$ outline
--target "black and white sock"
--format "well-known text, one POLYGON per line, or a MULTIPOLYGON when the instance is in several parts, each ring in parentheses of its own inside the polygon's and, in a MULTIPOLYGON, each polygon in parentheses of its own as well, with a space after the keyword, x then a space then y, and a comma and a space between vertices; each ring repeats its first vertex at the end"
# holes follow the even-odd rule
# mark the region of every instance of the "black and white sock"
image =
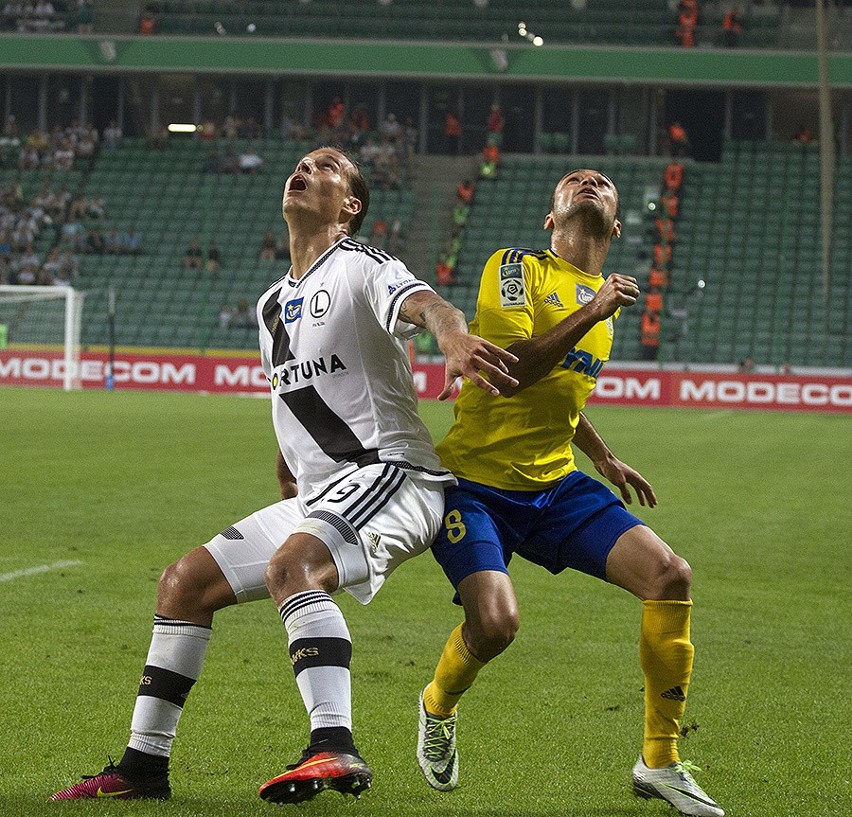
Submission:
POLYGON ((311 746, 317 749, 322 742, 330 750, 354 750, 351 737, 352 728, 350 666, 352 648, 350 635, 341 611, 329 595, 321 591, 305 591, 289 597, 279 606, 280 615, 287 631, 290 657, 299 690, 310 718, 312 736, 311 746))
MULTIPOLYGON (((186 698, 200 674, 212 632, 210 628, 185 621, 172 619, 157 615, 154 620, 153 636, 141 680, 131 723, 131 735, 127 750, 120 765, 132 771, 145 762, 145 757, 168 758, 186 698)), ((162 762, 153 765, 163 766, 162 762)))

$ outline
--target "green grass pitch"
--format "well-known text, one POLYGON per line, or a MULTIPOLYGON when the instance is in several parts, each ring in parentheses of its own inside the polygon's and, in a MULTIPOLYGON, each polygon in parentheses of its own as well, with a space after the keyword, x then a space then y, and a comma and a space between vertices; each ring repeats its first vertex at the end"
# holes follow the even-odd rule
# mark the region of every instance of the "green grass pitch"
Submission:
MULTIPOLYGON (((267 401, 181 395, 0 389, 0 629, 3 643, 0 695, 0 812, 4 817, 96 814, 249 817, 271 812, 256 796, 256 787, 299 755, 307 736, 307 723, 286 656, 283 630, 271 602, 218 613, 204 674, 187 705, 173 756, 171 802, 47 803, 48 796, 121 755, 149 637, 157 578, 165 565, 276 496, 273 437, 267 401), (39 572, 22 572, 63 562, 72 564, 39 572)), ((697 654, 682 753, 705 768, 697 780, 735 817, 842 817, 851 814, 852 659, 850 581, 852 428, 848 416, 595 408, 588 413, 617 453, 651 479, 661 500, 658 509, 637 511, 694 566, 693 634, 697 654)), ((403 567, 368 608, 341 598, 354 641, 353 675, 356 740, 375 772, 374 788, 356 804, 330 792, 301 807, 302 816, 346 814, 362 817, 639 817, 672 814, 663 803, 638 801, 629 793, 629 773, 640 747, 642 715, 637 646, 639 603, 624 592, 578 574, 553 576, 519 561, 512 566, 523 615, 517 643, 482 674, 463 704, 460 721, 461 786, 449 795, 427 789, 414 760, 417 697, 450 630, 460 619, 441 571, 428 553, 403 567)), ((448 406, 424 403, 423 413, 436 436, 450 423, 448 406)))

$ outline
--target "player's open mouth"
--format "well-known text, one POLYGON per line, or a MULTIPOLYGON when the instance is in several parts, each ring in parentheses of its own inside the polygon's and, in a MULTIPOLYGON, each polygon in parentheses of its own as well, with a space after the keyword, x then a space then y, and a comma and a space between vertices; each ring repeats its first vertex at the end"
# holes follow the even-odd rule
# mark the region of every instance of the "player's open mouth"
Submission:
POLYGON ((307 187, 306 182, 302 176, 294 176, 291 180, 288 187, 288 192, 300 191, 304 191, 307 187))

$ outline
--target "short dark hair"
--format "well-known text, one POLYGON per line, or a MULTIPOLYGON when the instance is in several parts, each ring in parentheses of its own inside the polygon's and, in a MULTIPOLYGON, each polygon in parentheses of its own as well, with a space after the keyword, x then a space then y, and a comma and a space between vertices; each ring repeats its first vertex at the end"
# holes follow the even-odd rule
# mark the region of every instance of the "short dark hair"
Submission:
MULTIPOLYGON (((616 220, 620 220, 621 210, 620 194, 614 181, 606 174, 601 171, 597 171, 611 182, 616 194, 616 212, 615 216, 616 220)), ((559 183, 557 183, 551 194, 549 205, 549 212, 552 212, 555 202, 555 193, 559 183)), ((558 180, 560 181, 575 171, 570 171, 558 180)))
POLYGON ((347 224, 347 231, 349 236, 353 236, 357 235, 364 221, 369 207, 370 199, 369 187, 356 160, 344 151, 343 153, 350 162, 352 166, 348 173, 350 190, 353 196, 361 202, 362 207, 359 213, 353 216, 347 224))

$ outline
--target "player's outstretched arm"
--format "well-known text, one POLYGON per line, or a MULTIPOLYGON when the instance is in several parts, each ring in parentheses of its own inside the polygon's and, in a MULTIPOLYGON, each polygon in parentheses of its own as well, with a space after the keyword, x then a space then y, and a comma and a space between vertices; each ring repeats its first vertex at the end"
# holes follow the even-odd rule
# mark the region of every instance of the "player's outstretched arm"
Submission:
POLYGON ((588 304, 573 313, 544 334, 516 342, 508 348, 518 357, 518 362, 509 367, 509 373, 517 379, 519 384, 513 392, 500 391, 508 396, 529 386, 541 379, 563 360, 568 353, 595 324, 612 316, 621 307, 633 305, 639 296, 638 280, 630 276, 614 273, 609 275, 600 290, 588 304))
POLYGON ((451 395, 456 377, 463 376, 469 378, 474 384, 496 396, 516 388, 518 384, 516 379, 508 373, 508 368, 517 361, 515 355, 477 336, 469 334, 464 314, 434 292, 418 291, 407 297, 401 306, 399 314, 403 320, 426 329, 433 334, 445 358, 445 386, 438 399, 443 400, 451 395))
POLYGON ((633 502, 628 486, 633 486, 640 504, 652 508, 657 504, 657 499, 651 484, 637 471, 621 461, 614 455, 592 424, 582 412, 573 441, 590 459, 598 472, 618 488, 622 498, 627 505, 633 502))
POLYGON ((282 499, 287 499, 295 497, 298 492, 296 481, 285 460, 282 453, 279 448, 277 452, 276 463, 276 475, 282 499))

